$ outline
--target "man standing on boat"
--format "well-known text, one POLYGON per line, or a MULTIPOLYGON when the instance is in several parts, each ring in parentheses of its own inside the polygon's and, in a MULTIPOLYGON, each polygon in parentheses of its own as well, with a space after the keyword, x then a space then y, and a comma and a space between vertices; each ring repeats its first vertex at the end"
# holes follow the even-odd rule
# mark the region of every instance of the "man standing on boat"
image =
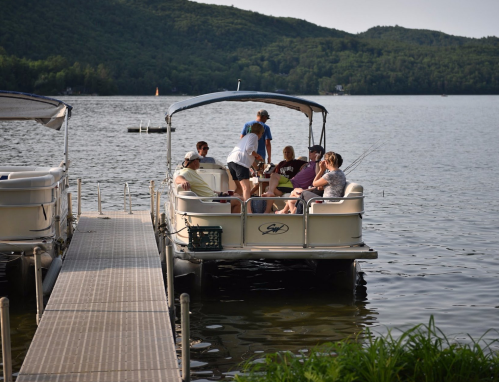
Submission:
POLYGON ((256 120, 246 123, 241 133, 240 139, 250 132, 251 126, 255 123, 259 123, 264 127, 264 131, 263 136, 259 139, 257 153, 262 157, 264 162, 266 157, 266 151, 268 154, 267 163, 271 163, 271 143, 272 137, 270 127, 266 125, 266 121, 270 119, 270 117, 267 111, 262 109, 257 112, 256 120))

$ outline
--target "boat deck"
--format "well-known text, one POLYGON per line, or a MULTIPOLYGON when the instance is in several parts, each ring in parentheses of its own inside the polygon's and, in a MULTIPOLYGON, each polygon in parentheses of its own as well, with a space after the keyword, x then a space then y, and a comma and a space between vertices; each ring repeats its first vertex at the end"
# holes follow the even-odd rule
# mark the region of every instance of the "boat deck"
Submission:
POLYGON ((149 211, 136 211, 131 215, 125 212, 106 212, 103 216, 95 212, 82 214, 58 279, 17 379, 18 382, 35 381, 181 381, 160 262, 149 211))

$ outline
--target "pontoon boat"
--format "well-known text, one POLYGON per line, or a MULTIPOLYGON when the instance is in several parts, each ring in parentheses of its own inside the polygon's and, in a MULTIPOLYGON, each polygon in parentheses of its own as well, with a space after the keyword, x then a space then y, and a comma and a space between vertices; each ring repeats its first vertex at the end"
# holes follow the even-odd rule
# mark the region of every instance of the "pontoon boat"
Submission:
MULTIPOLYGON (((326 122, 327 110, 317 103, 300 98, 281 94, 247 91, 227 91, 199 96, 176 103, 169 107, 166 117, 168 130, 167 171, 168 200, 165 204, 168 234, 170 241, 168 250, 172 251, 177 267, 192 269, 202 267, 203 262, 212 260, 265 259, 296 259, 305 260, 314 265, 318 272, 332 279, 333 283, 341 279, 342 286, 353 287, 359 270, 357 259, 376 259, 378 253, 364 243, 362 235, 362 216, 364 212, 363 186, 348 181, 343 198, 314 198, 305 204, 303 214, 279 215, 247 212, 246 206, 254 197, 243 203, 241 213, 231 213, 231 203, 220 203, 209 197, 199 197, 191 191, 185 191, 174 182, 175 172, 181 164, 172 169, 171 146, 172 115, 182 111, 213 103, 226 101, 247 102, 261 102, 285 107, 302 112, 309 119, 308 138, 309 146, 315 145, 312 125, 314 113, 322 115, 322 126, 319 144, 326 148, 326 122)), ((214 190, 227 192, 229 188, 229 178, 225 164, 218 163, 212 164, 201 163, 198 173, 214 190)), ((284 195, 280 198, 266 198, 269 202, 278 203, 294 198, 284 195)))
MULTIPOLYGON (((31 282, 34 277, 28 279, 28 271, 33 262, 33 249, 38 246, 42 251, 42 266, 47 267, 63 247, 67 239, 68 217, 68 201, 67 197, 68 177, 68 121, 72 107, 58 100, 37 95, 6 91, 0 91, 0 121, 16 121, 31 120, 58 131, 64 125, 64 159, 57 167, 22 166, 18 165, 0 166, 0 255, 2 263, 7 263, 7 275, 10 280, 10 293, 24 293, 26 284, 31 282)), ((7 134, 13 124, 1 123, 0 128, 2 135, 7 134)))

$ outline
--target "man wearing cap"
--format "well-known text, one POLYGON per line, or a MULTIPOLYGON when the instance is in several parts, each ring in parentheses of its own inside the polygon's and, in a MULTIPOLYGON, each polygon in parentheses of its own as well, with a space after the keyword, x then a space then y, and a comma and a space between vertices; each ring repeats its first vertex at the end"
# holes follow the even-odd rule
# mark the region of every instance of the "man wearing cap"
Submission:
POLYGON ((271 163, 271 143, 272 137, 270 127, 266 125, 266 121, 270 119, 270 117, 267 111, 262 109, 257 112, 256 120, 246 123, 241 133, 240 139, 241 138, 250 132, 251 126, 255 123, 260 123, 264 128, 264 132, 263 136, 259 139, 257 153, 262 157, 264 162, 266 157, 266 151, 268 154, 267 163, 271 163))
MULTIPOLYGON (((179 172, 175 179, 175 183, 182 186, 183 190, 187 191, 192 190, 197 196, 204 197, 221 197, 220 193, 213 190, 208 185, 196 171, 200 166, 200 162, 201 156, 197 152, 192 151, 185 154, 183 167, 179 172)), ((231 204, 231 212, 236 213, 240 212, 241 203, 236 200, 230 200, 231 204)), ((240 195, 234 194, 235 197, 240 195)))
POLYGON ((319 166, 318 164, 324 154, 324 148, 318 144, 313 146, 309 147, 309 162, 302 167, 298 173, 291 180, 277 173, 272 173, 270 179, 268 191, 262 195, 270 197, 279 196, 291 192, 296 188, 306 189, 311 186, 316 175, 319 170, 319 166))

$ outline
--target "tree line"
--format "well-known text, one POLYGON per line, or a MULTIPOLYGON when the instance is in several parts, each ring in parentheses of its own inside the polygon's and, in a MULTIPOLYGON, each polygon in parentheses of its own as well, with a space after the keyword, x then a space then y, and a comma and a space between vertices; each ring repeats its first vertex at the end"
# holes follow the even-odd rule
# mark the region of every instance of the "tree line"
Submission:
POLYGON ((197 94, 235 88, 237 79, 241 78, 245 90, 279 91, 291 94, 326 94, 335 92, 336 85, 342 85, 346 92, 353 95, 388 94, 499 94, 499 39, 492 37, 479 39, 451 36, 437 31, 415 30, 398 27, 376 27, 357 35, 317 26, 301 20, 271 17, 230 7, 202 4, 184 0, 67 0, 67 7, 59 7, 56 0, 16 2, 0 0, 0 88, 51 95, 60 94, 71 88, 75 94, 130 95, 153 95, 157 86, 162 94, 197 94), (68 8, 72 10, 70 18, 67 13, 68 8), (50 29, 46 25, 46 20, 50 20, 50 29))

